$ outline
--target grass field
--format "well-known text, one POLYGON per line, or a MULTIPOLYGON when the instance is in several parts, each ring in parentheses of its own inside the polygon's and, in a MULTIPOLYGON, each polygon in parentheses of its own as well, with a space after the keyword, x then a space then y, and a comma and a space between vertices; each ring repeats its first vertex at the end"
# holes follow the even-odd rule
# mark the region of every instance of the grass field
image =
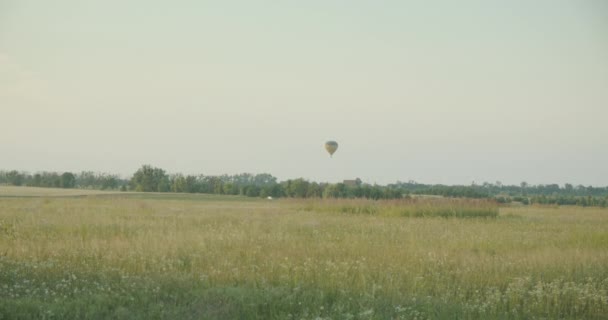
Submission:
POLYGON ((113 191, 90 190, 82 189, 70 189, 48 188, 29 187, 21 186, 17 187, 13 186, 6 186, 0 185, 0 198, 5 197, 66 197, 83 196, 115 194, 119 192, 113 191))
POLYGON ((608 312, 608 209, 570 207, 555 208, 543 207, 496 208, 488 204, 463 201, 437 204, 434 199, 396 202, 267 200, 219 196, 121 193, 68 197, 59 191, 52 195, 21 197, 13 187, 10 197, 2 197, 7 189, 0 189, 0 319, 402 319, 606 319, 608 312), (425 212, 460 212, 464 214, 415 214, 430 208, 440 208, 425 212), (476 212, 487 212, 478 218, 476 212))

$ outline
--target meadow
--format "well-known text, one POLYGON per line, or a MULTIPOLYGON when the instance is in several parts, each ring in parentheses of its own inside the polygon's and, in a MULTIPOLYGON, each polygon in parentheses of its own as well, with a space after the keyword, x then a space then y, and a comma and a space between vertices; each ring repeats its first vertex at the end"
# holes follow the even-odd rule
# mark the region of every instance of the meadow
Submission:
POLYGON ((272 200, 227 196, 126 193, 54 194, 32 194, 32 189, 26 192, 29 197, 21 197, 19 188, 0 190, 0 319, 608 319, 608 209, 573 207, 501 207, 484 201, 439 199, 369 200, 272 200))

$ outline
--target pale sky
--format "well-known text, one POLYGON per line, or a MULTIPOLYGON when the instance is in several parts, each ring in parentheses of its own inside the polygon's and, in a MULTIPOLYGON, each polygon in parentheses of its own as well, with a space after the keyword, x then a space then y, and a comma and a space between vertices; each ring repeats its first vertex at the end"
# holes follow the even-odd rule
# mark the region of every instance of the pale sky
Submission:
POLYGON ((359 177, 370 184, 412 180, 427 183, 464 184, 501 181, 510 184, 567 183, 608 186, 608 2, 602 0, 418 1, 343 1, 321 0, 293 1, 174 1, 0 0, 0 169, 63 171, 91 170, 129 175, 143 164, 152 164, 172 172, 213 174, 249 172, 273 174, 282 180, 296 177, 332 182, 359 177), (325 140, 336 140, 341 146, 331 159, 323 148, 325 140))

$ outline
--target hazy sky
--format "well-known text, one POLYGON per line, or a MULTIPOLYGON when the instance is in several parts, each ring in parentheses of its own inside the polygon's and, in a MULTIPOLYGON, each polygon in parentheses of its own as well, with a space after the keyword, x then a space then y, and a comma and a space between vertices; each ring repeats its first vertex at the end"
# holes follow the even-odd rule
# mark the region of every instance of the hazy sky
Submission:
POLYGON ((319 181, 335 181, 358 177, 372 184, 412 180, 429 183, 463 184, 501 181, 505 183, 565 183, 608 186, 608 2, 602 0, 438 1, 342 1, 320 0, 294 1, 172 1, 0 0, 0 169, 70 171, 91 170, 129 175, 143 164, 152 164, 173 172, 215 174, 266 171, 282 179, 302 177, 319 181), (331 159, 322 148, 326 140, 337 140, 341 146, 331 159))

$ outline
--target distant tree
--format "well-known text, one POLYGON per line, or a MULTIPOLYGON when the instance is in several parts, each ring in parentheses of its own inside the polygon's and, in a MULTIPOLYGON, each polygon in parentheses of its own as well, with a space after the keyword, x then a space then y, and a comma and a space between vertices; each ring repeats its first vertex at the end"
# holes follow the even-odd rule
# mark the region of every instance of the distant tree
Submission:
POLYGON ((6 179, 8 183, 9 184, 15 186, 20 186, 23 184, 24 176, 23 174, 15 170, 13 170, 6 173, 6 179))
POLYGON ((276 177, 275 177, 267 173, 262 173, 264 174, 258 174, 253 177, 253 183, 257 186, 263 186, 277 184, 276 177))
POLYGON ((172 192, 186 192, 187 187, 187 183, 186 179, 183 175, 179 174, 178 174, 171 176, 171 188, 172 192))
POLYGON ((522 195, 526 195, 527 194, 526 190, 528 187, 528 183, 524 181, 520 183, 521 189, 521 193, 522 195))
POLYGON ((186 188, 185 192, 193 193, 198 192, 199 192, 198 187, 198 181, 196 176, 188 175, 186 178, 186 188))
POLYGON ((31 185, 37 187, 41 187, 42 185, 42 175, 40 173, 35 173, 31 182, 31 185))
POLYGON ((77 175, 76 179, 76 183, 79 188, 95 188, 99 187, 96 174, 94 172, 90 171, 82 171, 81 173, 77 175))
POLYGON ((223 184, 224 184, 221 178, 216 176, 212 177, 208 177, 209 179, 209 183, 211 190, 213 194, 223 194, 223 184))
POLYGON ((382 190, 376 185, 370 187, 370 193, 368 197, 369 198, 376 200, 381 199, 383 195, 382 190))
POLYGON ((310 183, 304 179, 300 178, 299 179, 289 180, 287 181, 287 185, 286 189, 288 196, 293 197, 301 198, 305 198, 308 192, 309 185, 310 183))
POLYGON ((251 197, 256 197, 260 196, 260 192, 261 188, 255 185, 249 185, 246 192, 246 196, 251 197))
POLYGON ((171 190, 171 185, 169 180, 167 176, 166 175, 161 179, 160 180, 158 184, 157 191, 158 192, 170 192, 171 190))
POLYGON ((306 196, 308 198, 318 198, 322 197, 323 193, 323 188, 318 183, 314 182, 313 182, 308 185, 306 196))
POLYGON ((235 183, 229 182, 224 182, 222 186, 222 194, 233 195, 233 191, 234 193, 236 191, 238 195, 239 191, 238 187, 235 183))
POLYGON ((261 188, 260 191, 259 195, 261 198, 265 198, 269 196, 268 190, 265 188, 261 188))
POLYGON ((275 198, 281 197, 285 196, 285 191, 283 185, 277 183, 273 185, 269 185, 262 187, 266 195, 267 196, 271 196, 275 198))
POLYGON ((347 189, 345 184, 341 183, 336 183, 338 184, 328 184, 325 188, 323 192, 323 197, 326 198, 343 198, 347 196, 347 189))
POLYGON ((61 175, 60 180, 60 187, 63 188, 74 188, 76 183, 76 177, 70 172, 65 172, 61 175))
POLYGON ((139 169, 137 170, 131 179, 131 184, 133 188, 137 191, 148 192, 166 192, 170 190, 170 186, 169 179, 167 175, 163 169, 153 167, 149 165, 144 165, 139 169))
POLYGON ((119 184, 119 180, 118 176, 112 175, 103 175, 99 177, 101 188, 103 190, 110 189, 114 189, 118 188, 119 184))

